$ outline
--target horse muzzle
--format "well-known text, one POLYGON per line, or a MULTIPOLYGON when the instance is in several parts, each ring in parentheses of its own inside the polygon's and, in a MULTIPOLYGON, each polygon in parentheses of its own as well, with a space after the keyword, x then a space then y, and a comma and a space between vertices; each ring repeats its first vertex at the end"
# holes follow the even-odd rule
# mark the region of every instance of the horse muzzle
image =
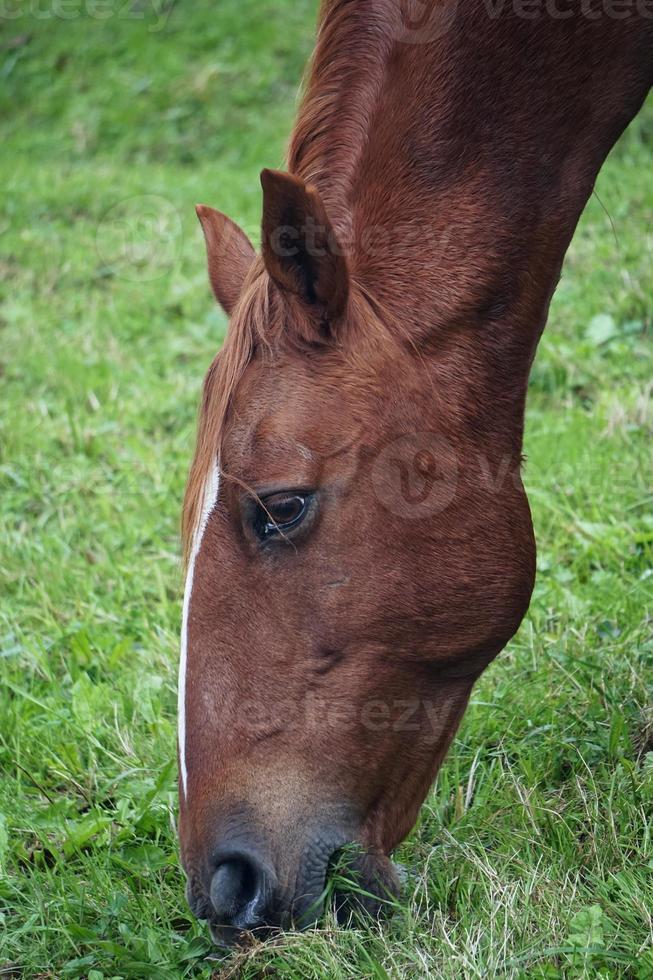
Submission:
MULTIPOLYGON (((200 874, 188 873, 187 898, 194 915, 208 922, 212 938, 217 945, 229 947, 243 940, 249 934, 262 940, 275 930, 291 928, 304 929, 316 923, 322 915, 327 888, 326 884, 332 858, 353 839, 351 830, 327 828, 310 834, 297 860, 272 859, 272 850, 252 835, 220 843, 200 874)), ((399 886, 390 861, 384 857, 362 852, 352 863, 352 870, 366 898, 357 903, 371 912, 378 912, 389 894, 397 894, 399 886), (378 903, 372 898, 379 894, 378 903)), ((337 895, 337 904, 342 911, 351 907, 351 902, 337 895)))

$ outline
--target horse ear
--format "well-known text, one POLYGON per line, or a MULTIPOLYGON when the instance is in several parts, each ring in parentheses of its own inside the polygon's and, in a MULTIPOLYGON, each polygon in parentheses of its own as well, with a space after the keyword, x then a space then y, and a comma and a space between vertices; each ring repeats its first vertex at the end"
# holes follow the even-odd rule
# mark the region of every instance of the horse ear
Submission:
POLYGON ((349 279, 347 265, 317 189, 290 174, 264 169, 260 175, 263 191, 262 254, 267 271, 280 288, 298 295, 307 305, 317 307, 321 318, 331 321, 339 317, 344 311, 348 297, 349 279))
POLYGON ((231 314, 240 296, 245 278, 255 257, 254 249, 244 232, 224 214, 205 205, 196 205, 196 211, 204 234, 207 252, 209 277, 214 294, 227 315, 231 314))

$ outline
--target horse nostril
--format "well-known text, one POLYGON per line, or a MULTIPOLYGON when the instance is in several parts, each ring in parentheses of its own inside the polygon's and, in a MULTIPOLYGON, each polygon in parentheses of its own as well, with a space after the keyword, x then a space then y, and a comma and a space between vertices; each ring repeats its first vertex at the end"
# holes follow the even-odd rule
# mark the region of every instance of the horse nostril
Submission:
POLYGON ((218 925, 235 927, 241 930, 252 929, 260 924, 265 890, 265 881, 264 872, 254 859, 243 856, 235 856, 223 861, 219 864, 211 882, 210 897, 218 925))

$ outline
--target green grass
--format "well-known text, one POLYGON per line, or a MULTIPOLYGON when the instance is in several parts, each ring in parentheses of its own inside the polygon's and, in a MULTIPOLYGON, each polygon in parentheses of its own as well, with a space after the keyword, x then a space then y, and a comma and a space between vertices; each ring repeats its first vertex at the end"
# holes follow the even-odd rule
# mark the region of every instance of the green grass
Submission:
POLYGON ((451 978, 653 977, 653 800, 652 469, 653 105, 636 121, 607 162, 575 238, 533 373, 528 414, 526 475, 539 542, 539 578, 531 610, 518 636, 481 681, 455 744, 400 859, 411 869, 405 902, 388 922, 340 930, 329 917, 321 928, 215 961, 206 934, 185 909, 175 833, 175 698, 180 579, 177 526, 201 379, 226 325, 209 297, 195 201, 223 207, 255 234, 260 209, 259 168, 281 164, 302 67, 313 40, 314 0, 186 0, 157 14, 151 4, 113 5, 113 17, 46 18, 32 12, 0 22, 0 275, 3 301, 0 319, 0 977, 112 977, 451 978), (124 229, 143 215, 137 238, 156 246, 124 256, 124 229))

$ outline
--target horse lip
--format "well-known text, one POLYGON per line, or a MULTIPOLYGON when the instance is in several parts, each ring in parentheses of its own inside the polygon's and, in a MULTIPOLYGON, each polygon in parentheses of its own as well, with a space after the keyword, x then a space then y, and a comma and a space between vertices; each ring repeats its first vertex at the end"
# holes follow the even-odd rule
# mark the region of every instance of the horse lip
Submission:
POLYGON ((270 937, 279 928, 266 924, 262 924, 254 929, 246 930, 242 930, 237 927, 223 926, 209 920, 208 925, 211 938, 215 945, 226 950, 231 949, 237 945, 246 943, 247 939, 251 937, 251 940, 262 941, 270 937))
POLYGON ((294 926, 300 930, 308 928, 319 920, 323 912, 329 866, 334 854, 347 844, 352 842, 353 837, 352 833, 339 830, 330 833, 313 840, 310 848, 305 854, 297 878, 294 895, 290 907, 290 917, 294 926))

